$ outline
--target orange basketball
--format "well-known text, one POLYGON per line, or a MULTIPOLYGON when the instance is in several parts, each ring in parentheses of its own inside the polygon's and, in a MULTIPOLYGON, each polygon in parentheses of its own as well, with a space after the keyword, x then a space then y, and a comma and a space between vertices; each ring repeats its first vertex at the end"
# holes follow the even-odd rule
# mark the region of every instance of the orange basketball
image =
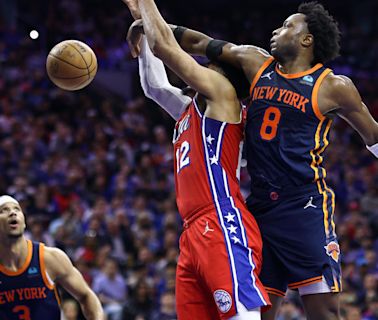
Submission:
POLYGON ((47 74, 54 84, 63 89, 72 91, 81 89, 88 85, 93 79, 97 71, 97 61, 96 56, 92 49, 89 46, 82 42, 77 40, 67 40, 59 43, 52 48, 48 55, 46 63, 47 74))

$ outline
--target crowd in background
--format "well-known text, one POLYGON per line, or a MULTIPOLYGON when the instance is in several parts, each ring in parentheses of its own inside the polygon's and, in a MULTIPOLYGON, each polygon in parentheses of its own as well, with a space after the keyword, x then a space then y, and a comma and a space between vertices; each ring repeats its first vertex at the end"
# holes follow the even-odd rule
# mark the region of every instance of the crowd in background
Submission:
MULTIPOLYGON (((75 38, 88 43, 96 52, 100 69, 126 70, 131 58, 124 36, 132 19, 121 1, 103 3, 99 0, 39 1, 33 4, 20 0, 17 6, 6 7, 14 16, 9 14, 6 22, 4 11, 0 26, 0 194, 10 194, 19 200, 25 211, 28 223, 27 237, 64 250, 99 297, 111 320, 175 320, 175 270, 178 254, 178 241, 181 231, 181 222, 175 203, 171 136, 174 122, 153 103, 142 96, 137 73, 129 75, 134 79, 133 99, 129 100, 95 89, 95 85, 77 92, 65 92, 55 87, 46 76, 44 65, 48 49, 61 40, 75 38), (41 32, 41 39, 34 41, 28 39, 28 29, 34 24, 41 32)), ((342 254, 343 273, 342 314, 345 320, 378 320, 378 161, 367 151, 358 135, 341 120, 336 119, 331 134, 331 143, 327 150, 325 164, 328 171, 328 184, 335 190, 337 199, 335 218, 342 254)), ((168 21, 185 25, 237 43, 250 43, 266 47, 272 30, 281 24, 288 14, 295 11, 297 2, 267 1, 253 5, 233 0, 233 8, 228 1, 220 1, 214 9, 212 1, 191 1, 190 6, 183 8, 181 1, 163 1, 161 8, 168 21)), ((336 72, 350 76, 356 84, 372 114, 378 119, 378 60, 373 54, 378 51, 378 23, 373 13, 378 7, 374 1, 360 1, 347 9, 330 2, 328 7, 338 20, 343 33, 342 56, 331 65, 336 72)), ((290 290, 281 309, 279 320, 305 320, 297 293, 290 290)), ((77 304, 64 291, 62 309, 66 320, 82 319, 77 304)), ((248 175, 244 169, 241 180, 243 194, 248 195, 248 175)), ((172 81, 179 85, 175 77, 172 81)))

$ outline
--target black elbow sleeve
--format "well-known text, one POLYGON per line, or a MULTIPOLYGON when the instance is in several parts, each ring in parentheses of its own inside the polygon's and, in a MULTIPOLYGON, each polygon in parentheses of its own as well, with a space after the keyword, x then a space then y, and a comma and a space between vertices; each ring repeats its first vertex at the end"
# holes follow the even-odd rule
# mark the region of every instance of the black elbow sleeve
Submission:
POLYGON ((221 54, 222 54, 223 48, 228 42, 220 40, 211 40, 208 45, 206 49, 206 55, 208 58, 208 59, 216 61, 221 54))
POLYGON ((180 44, 184 33, 187 29, 187 28, 181 26, 178 26, 174 29, 173 33, 175 38, 178 43, 179 44, 180 44))

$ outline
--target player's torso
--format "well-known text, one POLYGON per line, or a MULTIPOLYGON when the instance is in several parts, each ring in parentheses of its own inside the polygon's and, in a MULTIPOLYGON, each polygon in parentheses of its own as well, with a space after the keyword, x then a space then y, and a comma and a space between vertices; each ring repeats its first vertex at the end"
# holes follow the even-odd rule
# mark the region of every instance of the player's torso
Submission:
POLYGON ((193 101, 176 124, 173 138, 175 157, 175 163, 174 167, 177 205, 183 219, 187 219, 200 210, 214 207, 214 201, 220 201, 231 196, 241 198, 238 178, 244 134, 244 122, 237 124, 229 124, 205 117, 200 112, 193 101))
POLYGON ((56 320, 60 319, 60 311, 57 292, 55 287, 47 277, 43 262, 40 263, 43 253, 40 244, 28 241, 28 256, 25 264, 21 269, 16 272, 11 272, 0 266, 0 320, 26 320, 43 319, 56 320))
POLYGON ((322 154, 328 144, 328 134, 332 121, 320 114, 317 104, 318 90, 323 79, 331 70, 325 68, 321 65, 317 65, 308 71, 292 75, 286 75, 280 72, 276 66, 276 62, 269 60, 260 71, 260 76, 256 82, 251 85, 251 102, 248 111, 246 131, 246 148, 248 164, 248 170, 251 177, 252 188, 295 187, 319 181, 325 177, 325 170, 322 166, 323 159, 322 154))

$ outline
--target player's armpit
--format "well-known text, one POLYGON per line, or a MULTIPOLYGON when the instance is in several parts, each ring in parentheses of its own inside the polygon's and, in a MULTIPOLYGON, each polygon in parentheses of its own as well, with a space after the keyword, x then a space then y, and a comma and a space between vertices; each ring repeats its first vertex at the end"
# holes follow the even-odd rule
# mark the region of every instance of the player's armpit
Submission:
POLYGON ((357 89, 351 80, 345 76, 334 76, 330 89, 332 98, 335 102, 337 107, 336 112, 339 116, 348 122, 360 135, 364 141, 365 144, 369 146, 373 145, 378 142, 378 124, 370 113, 366 105, 362 102, 361 97, 357 89))

